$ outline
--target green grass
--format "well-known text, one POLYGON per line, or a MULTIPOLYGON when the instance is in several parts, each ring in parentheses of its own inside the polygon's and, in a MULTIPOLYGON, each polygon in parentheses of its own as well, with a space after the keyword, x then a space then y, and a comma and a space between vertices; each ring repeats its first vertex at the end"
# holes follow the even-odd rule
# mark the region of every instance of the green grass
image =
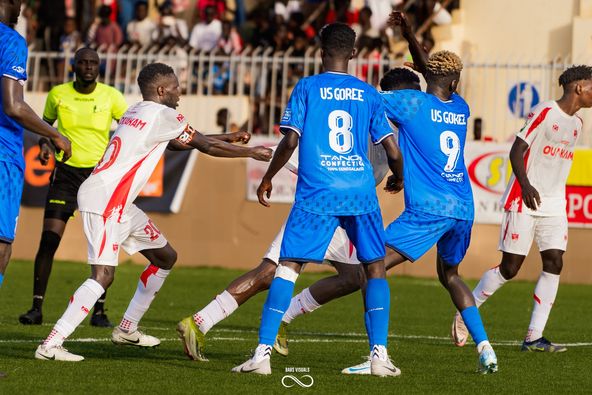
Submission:
MULTIPOLYGON (((592 309, 591 286, 562 285, 546 333, 554 342, 589 344, 570 347, 563 355, 521 353, 518 346, 529 323, 534 283, 514 282, 507 285, 482 308, 482 315, 498 356, 500 371, 496 375, 482 376, 474 373, 477 359, 474 347, 455 348, 447 338, 454 310, 447 294, 434 279, 390 278, 392 300, 389 352, 403 375, 392 379, 344 376, 339 373, 343 367, 359 363, 367 351, 363 324, 361 298, 356 294, 331 303, 314 313, 297 319, 290 327, 290 355, 287 359, 274 354, 272 361, 273 374, 268 377, 232 374, 229 369, 245 360, 257 342, 257 328, 265 293, 258 295, 208 333, 209 341, 206 352, 211 362, 200 363, 187 360, 174 330, 177 321, 204 306, 241 271, 210 268, 178 268, 173 271, 141 324, 147 332, 164 340, 159 348, 151 350, 114 346, 110 341, 110 330, 89 327, 85 322, 70 339, 96 339, 91 342, 72 341, 65 344, 71 351, 84 355, 87 360, 76 364, 34 360, 33 355, 38 342, 46 336, 63 311, 71 294, 88 275, 89 270, 86 264, 57 262, 54 267, 44 309, 45 325, 31 327, 19 326, 17 317, 30 307, 32 262, 14 261, 9 267, 0 297, 0 369, 9 375, 0 380, 0 394, 95 393, 217 393, 235 394, 300 392, 372 394, 377 393, 579 393, 589 391, 592 386, 589 370, 592 365, 592 333, 589 322, 592 309), (310 389, 284 388, 280 382, 287 368, 306 367, 315 381, 310 389)), ((135 290, 142 266, 123 264, 118 268, 115 282, 109 291, 107 306, 111 321, 118 322, 135 290)), ((302 274, 297 284, 297 292, 327 274, 302 274)))

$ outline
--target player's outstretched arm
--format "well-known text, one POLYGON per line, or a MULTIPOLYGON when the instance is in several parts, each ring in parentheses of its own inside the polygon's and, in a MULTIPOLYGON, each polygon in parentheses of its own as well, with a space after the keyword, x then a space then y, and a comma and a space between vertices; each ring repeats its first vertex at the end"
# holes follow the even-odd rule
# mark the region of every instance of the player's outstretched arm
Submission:
POLYGON ((291 157, 294 151, 298 147, 299 137, 295 131, 287 129, 285 135, 278 145, 276 149, 275 153, 266 173, 263 178, 257 190, 258 199, 261 204, 266 207, 270 206, 264 196, 268 199, 271 197, 272 187, 272 179, 282 167, 284 167, 291 157))
POLYGON ((512 170, 522 190, 522 196, 524 203, 529 209, 534 210, 540 205, 541 201, 538 191, 531 185, 528 179, 524 163, 524 155, 529 147, 528 143, 518 137, 517 137, 514 142, 510 151, 510 161, 512 166, 512 170))
POLYGON ((23 86, 17 81, 10 78, 1 78, 2 102, 5 113, 23 127, 32 132, 49 138, 58 151, 64 151, 63 162, 67 161, 71 155, 71 145, 69 140, 62 135, 55 129, 38 117, 28 104, 24 101, 23 92, 23 86))
POLYGON ((408 43, 410 52, 412 56, 414 64, 414 68, 419 72, 423 74, 425 73, 428 59, 428 55, 417 39, 404 13, 398 11, 394 11, 389 15, 388 25, 393 28, 400 26, 402 34, 408 43))
POLYGON ((399 148, 393 136, 391 135, 386 138, 381 142, 386 152, 389 167, 393 174, 388 177, 385 189, 386 191, 392 193, 397 193, 403 189, 403 158, 399 148))
POLYGON ((208 135, 208 137, 215 138, 222 141, 229 143, 238 143, 247 144, 250 140, 251 134, 245 131, 237 131, 237 132, 222 134, 212 135, 208 135))
POLYGON ((249 147, 243 147, 227 143, 218 139, 204 135, 194 130, 193 138, 186 144, 198 150, 212 156, 221 157, 249 157, 261 161, 269 161, 272 156, 272 150, 263 146, 249 147))

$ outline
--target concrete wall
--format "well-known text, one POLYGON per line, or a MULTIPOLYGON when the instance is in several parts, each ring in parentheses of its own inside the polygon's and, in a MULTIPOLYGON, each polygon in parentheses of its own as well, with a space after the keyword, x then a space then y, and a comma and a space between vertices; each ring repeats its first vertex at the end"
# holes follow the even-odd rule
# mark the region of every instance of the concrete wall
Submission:
MULTIPOLYGON (((245 201, 246 160, 216 159, 200 154, 180 213, 176 215, 152 214, 152 218, 179 253, 179 265, 196 266, 219 266, 249 269, 258 263, 289 213, 290 204, 275 204, 270 208, 264 208, 257 203, 245 201)), ((500 255, 496 250, 500 226, 488 225, 475 225, 470 249, 460 271, 466 277, 479 278, 483 272, 499 263, 500 255)), ((565 257, 565 266, 562 281, 574 283, 592 283, 592 271, 587 253, 592 230, 571 229, 569 250, 565 257)), ((38 245, 42 223, 42 209, 22 208, 13 257, 21 259, 33 259, 38 245)), ((67 228, 63 242, 57 254, 57 259, 86 261, 86 244, 79 218, 75 218, 67 228)), ((433 249, 422 259, 412 264, 406 263, 394 271, 400 274, 427 277, 435 276, 435 257, 433 249)), ((402 195, 387 195, 379 188, 385 223, 389 223, 399 214, 403 207, 402 195)), ((518 278, 532 280, 537 278, 541 268, 538 253, 533 249, 518 278)), ((134 261, 142 262, 142 256, 135 256, 134 261)), ((121 260, 127 259, 122 252, 121 260)))

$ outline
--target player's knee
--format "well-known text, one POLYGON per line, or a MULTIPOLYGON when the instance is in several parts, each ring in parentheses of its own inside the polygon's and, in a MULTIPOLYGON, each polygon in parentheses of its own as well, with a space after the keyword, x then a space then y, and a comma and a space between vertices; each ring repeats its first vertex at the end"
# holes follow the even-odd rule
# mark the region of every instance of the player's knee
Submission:
POLYGON ((365 278, 361 270, 351 270, 344 274, 340 274, 341 286, 343 290, 350 293, 360 289, 362 285, 365 278))
POLYGON ((114 270, 100 270, 92 274, 91 278, 99 283, 105 290, 110 287, 114 280, 114 270))
POLYGON ((166 252, 163 257, 160 268, 161 267, 163 269, 168 270, 172 269, 178 258, 178 254, 173 248, 169 248, 166 252))
POLYGON ((544 251, 542 254, 543 267, 543 271, 553 274, 560 274, 562 270, 563 266, 563 261, 562 259, 563 251, 557 250, 551 250, 549 251, 544 251))
POLYGON ((501 275, 504 279, 509 280, 513 279, 518 273, 520 268, 520 266, 515 264, 502 262, 502 263, 499 267, 499 271, 501 275))
POLYGON ((52 231, 43 231, 41 237, 39 248, 39 253, 44 254, 54 255, 58 248, 61 240, 61 237, 56 233, 52 231))

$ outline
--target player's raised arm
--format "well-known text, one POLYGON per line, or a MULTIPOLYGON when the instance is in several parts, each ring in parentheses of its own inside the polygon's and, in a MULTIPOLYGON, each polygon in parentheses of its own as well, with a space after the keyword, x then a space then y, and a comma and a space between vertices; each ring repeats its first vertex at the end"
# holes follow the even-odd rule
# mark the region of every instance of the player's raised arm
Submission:
POLYGON ((394 11, 389 15, 388 25, 393 28, 400 26, 402 34, 408 43, 410 52, 412 56, 414 64, 414 68, 420 73, 425 74, 428 57, 428 55, 417 39, 413 30, 409 24, 405 14, 398 11, 394 11))
POLYGON ((24 101, 23 92, 23 87, 20 82, 11 78, 1 78, 2 92, 2 104, 6 114, 25 128, 33 132, 42 136, 48 137, 58 150, 64 151, 64 162, 71 156, 71 145, 69 140, 63 136, 55 129, 38 117, 28 104, 24 101))
POLYGON ((541 204, 541 199, 537 190, 530 184, 524 163, 524 153, 528 150, 529 146, 527 142, 520 138, 516 138, 513 144, 509 155, 512 168, 516 178, 522 189, 522 197, 525 205, 532 210, 537 210, 537 207, 541 204))
POLYGON ((272 179, 283 166, 289 161, 298 145, 299 139, 298 133, 292 130, 287 130, 286 134, 277 147, 275 153, 266 173, 263 178, 257 190, 258 201, 264 206, 269 207, 269 203, 265 200, 264 195, 269 199, 271 197, 272 185, 272 179))
POLYGON ((187 141, 180 140, 181 142, 209 155, 219 157, 249 157, 261 161, 269 161, 272 156, 272 150, 263 146, 249 147, 242 147, 228 143, 216 138, 204 135, 188 126, 192 135, 191 139, 187 141))

